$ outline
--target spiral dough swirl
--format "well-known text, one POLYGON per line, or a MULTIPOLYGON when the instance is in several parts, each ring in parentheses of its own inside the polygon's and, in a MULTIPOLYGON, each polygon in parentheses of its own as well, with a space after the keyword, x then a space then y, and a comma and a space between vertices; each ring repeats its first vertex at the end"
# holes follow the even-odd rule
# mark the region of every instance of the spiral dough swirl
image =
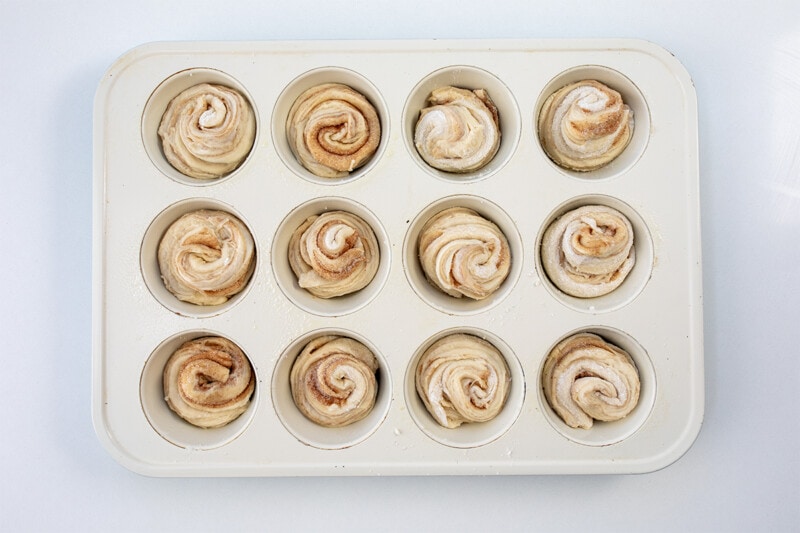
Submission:
POLYGON ((381 127, 378 115, 372 104, 361 94, 346 85, 334 83, 326 83, 308 89, 297 98, 289 112, 286 124, 286 135, 291 150, 300 163, 313 174, 325 178, 341 178, 365 164, 376 151, 381 137, 381 127))
POLYGON ((560 342, 549 354, 542 373, 542 386, 547 402, 569 427, 589 429, 595 420, 610 422, 624 418, 635 408, 639 400, 640 388, 639 374, 634 362, 628 353, 616 346, 606 342, 599 336, 589 333, 579 333, 560 342))
POLYGON ((255 115, 250 105, 238 91, 224 86, 203 83, 189 88, 178 95, 170 102, 163 116, 158 130, 164 154, 170 164, 182 174, 199 179, 211 179, 220 177, 231 172, 238 167, 250 152, 255 139, 255 115))
POLYGON ((369 284, 376 274, 380 259, 379 245, 372 229, 364 220, 353 214, 342 211, 330 211, 317 216, 309 217, 302 225, 297 228, 290 239, 288 256, 291 268, 297 277, 299 286, 320 298, 331 298, 355 292, 369 284))
POLYGON ((199 305, 217 305, 225 302, 244 288, 252 275, 255 265, 255 246, 252 236, 246 227, 239 219, 224 211, 210 210, 199 210, 183 215, 169 227, 160 242, 158 250, 158 262, 162 278, 167 289, 180 300, 199 305))
POLYGON ((633 111, 624 103, 620 94, 602 83, 592 80, 585 80, 565 86, 548 97, 539 114, 538 127, 540 140, 545 151, 551 159, 562 167, 578 171, 589 171, 597 169, 611 162, 626 148, 632 136, 634 125, 633 111))
POLYGON ((431 167, 448 172, 463 173, 478 170, 490 162, 499 149, 501 136, 498 111, 485 89, 469 90, 447 86, 433 90, 428 100, 429 107, 422 109, 415 130, 414 141, 419 154, 431 167))
POLYGON ((453 207, 445 210, 432 217, 421 230, 418 245, 420 259, 422 268, 430 282, 447 294, 458 298, 465 296, 477 300, 485 299, 498 289, 509 273, 511 262, 510 248, 506 237, 495 224, 487 220, 471 209, 459 207, 453 207))
POLYGON ((629 220, 621 213, 609 207, 596 205, 581 207, 567 213, 548 227, 543 237, 541 250, 544 269, 551 281, 561 290, 570 295, 583 298, 597 297, 611 292, 623 282, 635 264, 634 233, 629 220))
POLYGON ((376 373, 379 367, 376 357, 365 345, 351 338, 332 335, 317 337, 307 344, 294 362, 290 374, 290 382, 293 399, 299 410, 310 420, 323 427, 342 427, 358 421, 366 417, 374 407, 378 388, 376 373))
POLYGON ((440 339, 428 348, 422 356, 416 368, 415 379, 416 390, 428 411, 441 426, 454 429, 464 423, 486 422, 496 417, 502 409, 509 392, 511 379, 507 364, 501 353, 490 343, 472 335, 466 334, 453 334, 440 339))
POLYGON ((249 361, 240 348, 230 341, 221 337, 203 337, 184 343, 170 358, 165 366, 163 374, 163 386, 165 399, 171 409, 188 422, 201 428, 212 428, 224 426, 238 417, 248 408, 255 385, 255 377, 249 361))

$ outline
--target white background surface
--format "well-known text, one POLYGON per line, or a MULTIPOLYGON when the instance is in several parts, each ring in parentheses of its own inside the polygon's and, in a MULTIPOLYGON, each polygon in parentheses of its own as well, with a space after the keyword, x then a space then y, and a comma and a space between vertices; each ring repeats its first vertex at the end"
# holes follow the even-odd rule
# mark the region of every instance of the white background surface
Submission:
POLYGON ((7 303, 0 308, 5 349, 2 359, 2 429, 0 439, 0 528, 11 530, 285 530, 484 530, 552 531, 645 529, 659 531, 799 531, 800 527, 800 419, 795 401, 800 372, 800 347, 797 343, 800 251, 800 6, 797 2, 679 1, 650 6, 647 2, 505 2, 500 6, 469 0, 448 2, 296 1, 273 6, 263 1, 213 2, 34 2, 0 0, 0 144, 5 150, 0 167, 3 248, 2 275, 7 303), (651 40, 672 51, 691 73, 698 93, 704 266, 706 402, 705 422, 696 443, 682 459, 660 472, 634 476, 221 479, 150 479, 129 472, 112 460, 93 433, 90 416, 92 100, 104 70, 129 48, 152 40, 208 40, 438 38, 540 38, 545 37, 630 37, 651 40))

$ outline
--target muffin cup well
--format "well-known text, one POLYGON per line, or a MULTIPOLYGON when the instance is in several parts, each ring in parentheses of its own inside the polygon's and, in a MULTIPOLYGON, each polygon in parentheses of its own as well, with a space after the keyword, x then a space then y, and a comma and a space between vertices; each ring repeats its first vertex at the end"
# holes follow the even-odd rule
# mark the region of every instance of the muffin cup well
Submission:
POLYGON ((473 66, 457 65, 442 68, 430 74, 417 83, 409 95, 403 110, 402 133, 409 155, 424 171, 437 178, 454 183, 474 182, 484 179, 496 173, 509 161, 516 149, 521 133, 521 124, 519 108, 511 91, 499 78, 485 70, 473 66), (492 159, 482 168, 467 173, 458 173, 446 172, 432 167, 419 155, 414 140, 416 126, 421 110, 429 106, 428 99, 433 89, 448 86, 471 90, 485 89, 497 108, 501 135, 499 149, 492 159))
POLYGON ((602 313, 617 310, 629 304, 643 291, 653 272, 655 254, 653 238, 647 224, 640 214, 629 205, 616 198, 602 195, 585 195, 568 200, 553 210, 545 220, 538 232, 534 250, 535 262, 539 277, 545 287, 552 296, 571 309, 578 311, 592 313, 602 313), (549 278, 543 267, 541 247, 544 233, 558 218, 570 211, 586 205, 601 205, 613 208, 621 213, 630 221, 634 235, 635 264, 623 282, 609 293, 601 296, 586 298, 575 297, 561 291, 549 278))
POLYGON ((289 300, 305 311, 321 316, 340 316, 352 313, 364 307, 378 295, 388 279, 391 261, 391 247, 388 234, 378 218, 364 206, 352 200, 339 197, 326 197, 312 200, 300 205, 291 211, 279 225, 273 240, 271 255, 272 269, 279 287, 289 300), (330 211, 344 211, 358 216, 370 226, 375 234, 379 246, 378 269, 372 281, 365 287, 355 292, 332 298, 318 298, 305 289, 299 286, 297 278, 290 265, 288 257, 289 243, 294 232, 309 217, 330 211))
POLYGON ((629 171, 644 154, 651 135, 651 119, 648 104, 642 92, 632 80, 620 72, 607 67, 596 65, 583 65, 566 70, 558 75, 545 85, 538 98, 533 119, 533 126, 542 156, 560 173, 574 178, 594 180, 617 177, 629 171), (626 148, 613 160, 604 166, 590 171, 579 171, 565 168, 552 161, 540 144, 538 123, 539 115, 544 104, 548 97, 563 87, 584 80, 596 80, 619 92, 624 102, 633 112, 634 123, 632 136, 626 148))
POLYGON ((406 234, 403 246, 403 265, 408 281, 419 297, 429 305, 444 313, 454 315, 468 315, 480 313, 497 305, 511 293, 519 278, 522 270, 524 258, 522 240, 514 222, 508 214, 497 205, 484 198, 468 195, 456 195, 440 199, 424 208, 411 223, 406 234), (462 207, 471 209, 498 226, 508 241, 511 257, 511 265, 508 275, 496 291, 485 299, 477 300, 464 296, 460 298, 451 296, 432 284, 427 278, 420 263, 418 245, 420 234, 427 221, 440 212, 452 207, 462 207))
POLYGON ((250 225, 243 216, 231 206, 215 199, 201 198, 189 198, 170 205, 155 217, 145 232, 140 249, 140 269, 146 285, 156 300, 169 310, 181 316, 200 318, 214 316, 226 311, 245 298, 253 284, 253 279, 257 275, 260 256, 258 241, 250 225), (167 289, 161 276, 158 261, 158 249, 162 238, 170 225, 184 214, 201 209, 216 210, 227 212, 239 219, 246 227, 253 238, 255 246, 254 269, 245 287, 238 293, 231 296, 226 302, 216 305, 200 305, 180 300, 167 289))
POLYGON ((302 443, 317 448, 331 450, 347 448, 362 442, 377 430, 387 416, 392 398, 392 387, 389 367, 386 359, 373 343, 358 333, 338 328, 329 328, 309 332, 296 339, 287 346, 281 354, 273 371, 271 387, 273 406, 278 417, 285 428, 302 443), (291 369, 297 357, 306 345, 315 338, 332 335, 351 338, 363 344, 375 355, 379 365, 376 375, 378 388, 374 407, 366 417, 349 425, 341 427, 324 427, 308 419, 297 407, 292 396, 290 381, 291 369))
POLYGON ((255 151, 260 134, 260 117, 252 97, 243 84, 224 72, 208 68, 191 68, 176 73, 159 84, 150 96, 144 107, 141 123, 141 134, 143 146, 150 159, 160 172, 177 182, 187 185, 198 186, 209 186, 217 184, 232 177, 245 167, 255 151), (203 83, 225 86, 238 91, 248 103, 253 112, 255 120, 255 136, 249 154, 235 169, 221 177, 212 179, 200 179, 185 175, 172 166, 165 156, 158 130, 163 116, 170 102, 184 90, 203 83))
POLYGON ((524 403, 526 388, 525 378, 521 364, 508 344, 496 335, 485 330, 469 327, 458 327, 442 331, 424 341, 413 355, 406 371, 404 389, 409 414, 422 432, 438 443, 455 448, 473 448, 485 445, 498 439, 508 431, 518 419, 524 403), (428 348, 442 338, 459 333, 471 335, 487 341, 499 350, 507 363, 511 380, 509 392, 502 410, 492 420, 478 423, 465 423, 456 428, 447 428, 440 425, 428 411, 416 389, 416 369, 420 359, 428 348))
POLYGON ((653 409, 655 403, 657 388, 655 369, 646 350, 630 335, 620 330, 605 326, 592 326, 570 332, 559 339, 543 354, 536 381, 541 410, 550 425, 568 440, 587 446, 605 446, 618 443, 630 437, 644 425, 653 409), (629 354, 638 371, 640 383, 640 392, 638 404, 625 418, 611 422, 595 421, 591 429, 573 428, 565 423, 553 409, 545 397, 541 381, 542 371, 547 357, 554 347, 567 338, 578 333, 591 333, 599 336, 609 343, 621 348, 629 354))
MULTIPOLYGON (((140 384, 140 400, 142 409, 148 421, 154 430, 167 441, 179 447, 190 449, 208 450, 221 447, 239 437, 247 428, 255 416, 259 402, 260 389, 257 369, 252 358, 248 356, 254 375, 256 385, 247 410, 234 420, 219 428, 202 428, 191 424, 172 411, 166 401, 163 385, 163 375, 165 364, 176 350, 184 343, 198 338, 212 336, 227 337, 219 333, 207 330, 190 330, 173 335, 158 345, 148 358, 141 373, 140 384)), ((230 340, 241 348, 240 343, 230 340)))
POLYGON ((327 185, 337 185, 354 181, 364 176, 377 164, 385 150, 390 136, 390 116, 388 107, 378 88, 361 75, 351 70, 335 67, 324 67, 305 72, 290 82, 279 95, 273 110, 271 129, 274 146, 284 164, 299 177, 316 184, 327 185), (380 121, 381 138, 375 153, 360 167, 353 170, 346 177, 338 178, 319 177, 304 167, 293 153, 286 136, 286 124, 289 113, 294 103, 301 94, 310 88, 327 83, 338 83, 348 86, 365 97, 374 107, 380 121))

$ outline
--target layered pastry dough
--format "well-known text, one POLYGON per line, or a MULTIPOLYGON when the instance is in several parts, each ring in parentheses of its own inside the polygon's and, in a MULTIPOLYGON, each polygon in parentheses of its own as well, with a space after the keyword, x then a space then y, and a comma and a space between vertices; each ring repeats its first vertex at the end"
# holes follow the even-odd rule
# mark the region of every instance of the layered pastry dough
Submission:
POLYGON ((582 206, 566 213, 548 227, 544 234, 541 246, 542 263, 549 279, 564 293, 581 298, 597 297, 611 292, 621 284, 632 269, 635 263, 634 232, 629 220, 621 213, 609 207, 598 205, 582 206))
POLYGON ((365 164, 377 150, 381 136, 381 124, 375 108, 364 96, 346 85, 334 83, 326 83, 308 89, 297 98, 289 112, 286 124, 286 135, 291 150, 300 163, 313 174, 326 178, 341 178, 365 164))
POLYGON ((238 91, 224 86, 204 83, 189 88, 178 95, 169 103, 158 129, 164 154, 170 164, 182 174, 199 179, 212 179, 228 174, 240 165, 252 149, 256 126, 255 115, 249 103, 238 91))
POLYGON ((633 111, 626 105, 618 92, 597 81, 585 80, 565 86, 548 97, 541 109, 538 121, 538 132, 544 150, 553 161, 565 168, 578 171, 589 171, 597 169, 609 163, 623 151, 631 139, 634 127, 633 111))
POLYGON ((369 284, 376 274, 380 259, 379 245, 372 229, 364 220, 353 214, 342 211, 330 211, 317 216, 309 217, 293 234, 290 240, 288 253, 290 266, 297 278, 300 286, 319 298, 331 298, 355 292, 369 284))
POLYGON ((416 390, 428 411, 441 426, 454 429, 464 423, 486 422, 496 417, 503 408, 510 389, 511 378, 507 364, 501 353, 490 343, 472 335, 466 334, 452 334, 439 340, 429 347, 422 356, 416 368, 415 377, 416 390))
POLYGON ((165 399, 171 409, 188 422, 201 428, 213 428, 223 426, 240 416, 248 407, 255 387, 255 377, 248 359, 239 347, 227 339, 220 337, 204 337, 184 343, 168 360, 163 371, 163 386, 165 399))
POLYGON ((430 166, 446 172, 463 173, 478 170, 491 161, 499 148, 501 135, 498 111, 485 89, 469 90, 447 86, 433 90, 428 100, 429 107, 422 109, 415 128, 414 143, 420 155, 430 166))
POLYGON ((294 362, 290 374, 290 382, 293 399, 299 410, 310 420, 324 427, 342 427, 358 421, 367 416, 374 407, 378 388, 376 373, 379 367, 376 357, 365 345, 351 338, 332 335, 317 337, 307 344, 294 362))
POLYGON ((624 418, 635 408, 639 400, 640 384, 638 371, 629 354, 618 347, 606 342, 599 336, 589 333, 579 333, 568 338, 558 344, 547 357, 542 374, 542 387, 548 403, 569 427, 590 429, 595 420, 610 422, 624 418))
POLYGON ((423 226, 419 236, 418 248, 421 265, 429 281, 448 295, 459 297, 465 296, 477 300, 485 299, 498 289, 509 273, 511 262, 510 248, 506 237, 495 224, 487 220, 471 209, 460 207, 455 207, 444 210, 433 217, 423 226))
POLYGON ((212 210, 198 210, 183 215, 169 227, 160 241, 158 249, 158 262, 162 278, 167 289, 180 300, 199 305, 216 305, 224 303, 232 296, 243 290, 252 275, 255 265, 255 246, 252 236, 247 228, 238 218, 224 211, 212 210))

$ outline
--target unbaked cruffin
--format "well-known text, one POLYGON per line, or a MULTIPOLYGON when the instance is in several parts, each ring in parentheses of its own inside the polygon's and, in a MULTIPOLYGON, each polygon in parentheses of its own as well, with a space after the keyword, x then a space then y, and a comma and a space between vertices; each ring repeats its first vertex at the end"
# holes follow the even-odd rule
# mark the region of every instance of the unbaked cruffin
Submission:
POLYGON ((424 352, 417 365, 415 373, 415 386, 418 394, 428 411, 438 424, 446 428, 456 428, 465 423, 477 423, 490 421, 498 415, 504 407, 511 385, 510 373, 504 357, 496 347, 487 341, 470 334, 456 333, 439 339, 424 352))
POLYGON ((609 422, 620 420, 632 412, 639 400, 640 388, 639 374, 634 362, 627 352, 592 333, 578 333, 560 342, 548 355, 542 373, 541 383, 546 400, 560 418, 570 427, 588 429, 592 427, 595 420, 609 422))
POLYGON ((296 159, 312 174, 325 178, 343 178, 366 163, 376 152, 381 139, 381 124, 376 110, 366 97, 347 85, 336 83, 326 83, 307 89, 293 103, 286 120, 286 135, 289 146, 296 159))
POLYGON ((159 244, 157 257, 161 276, 168 291, 180 300, 199 305, 220 305, 244 289, 253 274, 255 266, 255 243, 249 230, 238 218, 224 211, 201 209, 184 214, 167 229, 159 244))
POLYGON ((595 80, 583 80, 563 87, 548 97, 541 108, 538 119, 538 133, 543 149, 554 162, 567 169, 584 172, 595 170, 608 164, 620 155, 629 143, 633 133, 634 125, 633 111, 626 105, 618 92, 595 80))
POLYGON ((369 284, 377 272, 380 260, 380 248, 374 232, 368 223, 356 215, 345 211, 330 211, 307 218, 293 233, 289 243, 288 255, 290 266, 298 280, 298 285, 315 296, 322 298, 332 298, 356 292, 369 284))
POLYGON ((439 170, 455 173, 465 173, 479 170, 492 160, 499 148, 501 136, 499 112, 485 89, 470 90, 449 86, 434 89, 427 101, 428 106, 421 110, 414 132, 414 144, 419 154, 428 165, 439 170))
POLYGON ((372 411, 377 397, 378 383, 376 376, 379 366, 377 359, 369 348, 352 338, 334 335, 324 335, 311 340, 297 357, 290 371, 290 385, 294 402, 302 414, 311 421, 321 426, 333 428, 349 425, 363 419, 372 411))
POLYGON ((569 295, 581 298, 591 298, 608 294, 620 286, 635 265, 634 233, 630 221, 619 211, 603 205, 587 205, 567 212, 549 226, 544 233, 541 246, 542 263, 548 277, 558 289, 569 295))
POLYGON ((225 86, 203 83, 186 89, 170 101, 160 123, 158 134, 161 139, 163 152, 168 162, 177 170, 187 176, 199 179, 214 179, 228 174, 240 166, 251 150, 255 139, 256 121, 254 112, 248 101, 236 90, 225 86))
POLYGON ((163 389, 166 402, 173 411, 189 423, 202 428, 214 428, 224 426, 238 417, 248 408, 252 394, 255 388, 255 377, 249 360, 242 350, 231 341, 221 337, 204 337, 186 342, 175 351, 166 363, 163 373, 163 389))
POLYGON ((435 286, 448 295, 458 298, 465 296, 477 300, 485 299, 495 292, 507 277, 510 269, 512 259, 509 245, 506 237, 496 225, 471 209, 462 207, 454 207, 443 210, 427 221, 420 232, 418 240, 418 252, 421 266, 428 280, 435 286))

